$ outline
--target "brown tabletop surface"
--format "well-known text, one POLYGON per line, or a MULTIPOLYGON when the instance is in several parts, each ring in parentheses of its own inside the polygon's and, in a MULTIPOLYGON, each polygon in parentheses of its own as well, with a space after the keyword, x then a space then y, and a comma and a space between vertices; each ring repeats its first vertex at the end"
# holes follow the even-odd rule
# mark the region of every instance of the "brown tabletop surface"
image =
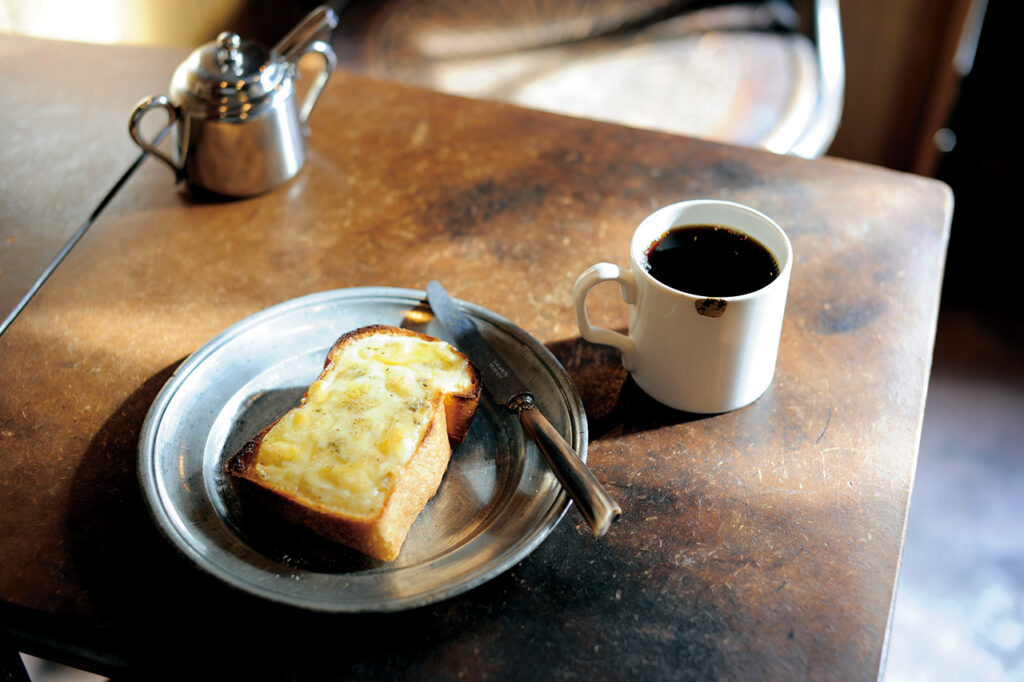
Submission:
MULTIPOLYGON (((950 191, 939 182, 839 160, 809 161, 452 97, 336 72, 313 113, 308 164, 294 181, 259 198, 217 203, 198 201, 173 186, 169 168, 147 160, 0 340, 0 624, 18 646, 107 672, 130 666, 147 678, 215 669, 335 677, 543 679, 874 679, 882 663, 914 473, 952 204, 950 191), (145 415, 160 388, 189 354, 235 322, 274 304, 313 292, 370 285, 421 289, 439 277, 452 294, 506 317, 545 344, 567 368, 587 409, 590 467, 623 506, 623 516, 604 538, 594 541, 574 508, 538 549, 511 569, 466 593, 426 607, 390 614, 318 614, 268 602, 228 587, 180 556, 151 522, 136 476, 137 444, 145 415), (775 382, 755 404, 725 415, 695 416, 660 407, 631 383, 614 352, 579 339, 570 294, 576 276, 596 261, 626 262, 630 236, 641 218, 662 205, 699 196, 744 202, 774 217, 788 233, 796 254, 775 382)), ((5 206, 17 225, 33 225, 62 194, 43 170, 20 182, 30 216, 5 206)), ((591 298, 591 316, 614 328, 625 328, 628 311, 611 285, 591 298)), ((54 50, 91 55, 83 70, 92 75, 138 51, 54 44, 54 50)), ((164 91, 170 74, 153 59, 147 83, 132 82, 126 100, 164 91)), ((64 174, 81 159, 73 148, 52 163, 64 174)), ((118 157, 104 173, 115 178, 129 161, 118 157)))
POLYGON ((141 152, 126 134, 128 117, 135 104, 153 88, 166 88, 152 77, 155 73, 170 73, 182 58, 180 49, 124 49, 113 52, 106 46, 68 43, 0 34, 0 103, 0 128, 3 144, 0 154, 3 176, 0 188, 0 321, 4 321, 69 238, 87 221, 93 210, 141 152))

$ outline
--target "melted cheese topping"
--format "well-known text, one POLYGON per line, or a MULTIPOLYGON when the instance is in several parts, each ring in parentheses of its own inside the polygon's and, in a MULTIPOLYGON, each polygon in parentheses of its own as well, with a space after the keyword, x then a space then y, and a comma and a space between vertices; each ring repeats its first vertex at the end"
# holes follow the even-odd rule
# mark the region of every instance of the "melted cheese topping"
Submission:
POLYGON ((278 489, 315 505, 326 506, 353 516, 371 517, 381 509, 394 486, 395 477, 419 445, 433 416, 431 404, 436 395, 467 391, 473 381, 465 360, 447 343, 408 336, 373 334, 346 342, 329 370, 310 386, 305 403, 287 413, 264 437, 256 463, 256 473, 278 489))

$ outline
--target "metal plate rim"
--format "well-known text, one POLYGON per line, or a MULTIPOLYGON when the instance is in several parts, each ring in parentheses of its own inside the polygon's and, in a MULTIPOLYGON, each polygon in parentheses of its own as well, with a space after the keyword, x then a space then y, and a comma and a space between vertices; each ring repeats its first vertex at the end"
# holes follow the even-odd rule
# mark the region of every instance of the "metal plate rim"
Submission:
MULTIPOLYGON (((162 534, 181 553, 201 569, 233 587, 262 598, 310 610, 328 612, 389 612, 421 607, 468 591, 503 573, 527 556, 542 543, 561 520, 571 502, 564 491, 559 490, 551 507, 534 525, 531 532, 505 547, 496 559, 450 581, 419 593, 379 601, 337 600, 287 593, 266 587, 266 582, 274 583, 276 577, 259 575, 256 581, 231 569, 233 558, 219 553, 214 557, 192 544, 181 528, 192 520, 183 518, 161 489, 163 483, 157 470, 157 441, 165 414, 193 375, 221 349, 246 332, 273 318, 320 304, 390 300, 415 308, 426 304, 425 291, 388 287, 357 287, 318 292, 281 302, 240 320, 212 338, 183 361, 158 393, 145 418, 139 440, 138 479, 151 517, 162 534)), ((463 301, 457 301, 471 317, 488 322, 520 343, 538 358, 559 384, 560 396, 569 415, 573 433, 567 437, 582 459, 586 460, 588 439, 586 415, 579 395, 565 369, 553 354, 536 339, 506 319, 480 306, 463 301)))

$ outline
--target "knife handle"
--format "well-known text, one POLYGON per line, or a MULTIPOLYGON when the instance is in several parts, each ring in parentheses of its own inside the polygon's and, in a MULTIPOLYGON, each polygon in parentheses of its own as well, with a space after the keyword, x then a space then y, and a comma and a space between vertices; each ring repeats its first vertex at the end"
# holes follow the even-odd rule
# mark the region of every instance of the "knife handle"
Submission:
POLYGON ((574 501, 596 537, 604 535, 613 521, 621 515, 621 508, 607 493, 588 467, 580 459, 570 446, 539 410, 532 404, 519 411, 520 419, 525 429, 538 445, 558 480, 574 501))

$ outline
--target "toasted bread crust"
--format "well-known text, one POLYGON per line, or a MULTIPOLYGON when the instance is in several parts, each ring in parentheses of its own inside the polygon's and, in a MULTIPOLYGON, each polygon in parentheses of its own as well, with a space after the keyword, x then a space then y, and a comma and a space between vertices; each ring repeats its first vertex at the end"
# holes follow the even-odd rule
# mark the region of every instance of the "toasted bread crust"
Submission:
MULTIPOLYGON (((248 442, 227 462, 225 469, 236 493, 243 505, 253 505, 286 520, 305 526, 323 536, 350 546, 371 556, 388 561, 396 559, 410 527, 440 486, 450 458, 451 447, 465 438, 479 401, 481 386, 477 371, 467 359, 467 367, 472 379, 472 390, 457 394, 437 394, 431 401, 432 417, 412 455, 395 476, 394 485, 382 507, 373 516, 356 516, 300 499, 265 483, 256 473, 256 464, 263 439, 280 420, 275 421, 248 442)), ((437 339, 414 331, 383 325, 373 325, 348 332, 336 341, 327 355, 319 380, 331 371, 340 348, 355 339, 375 334, 415 336, 435 343, 437 339)), ((308 392, 300 402, 300 407, 306 403, 308 392)))

